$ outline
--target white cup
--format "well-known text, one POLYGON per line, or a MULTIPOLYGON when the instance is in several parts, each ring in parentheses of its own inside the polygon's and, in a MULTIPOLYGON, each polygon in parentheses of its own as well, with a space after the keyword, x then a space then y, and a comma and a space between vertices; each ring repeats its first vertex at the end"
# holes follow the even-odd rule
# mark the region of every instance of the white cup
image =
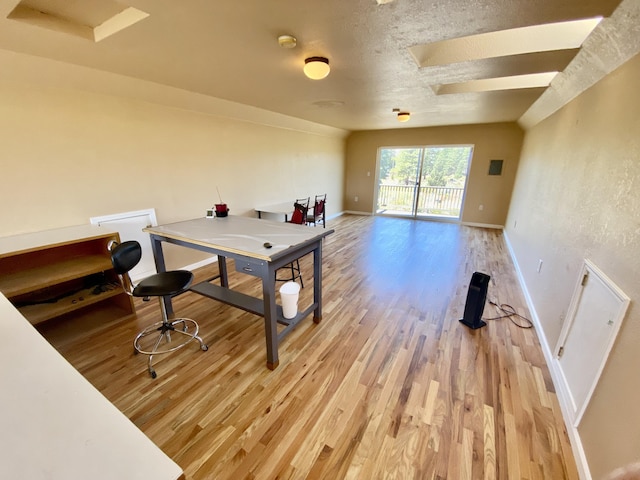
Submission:
POLYGON ((284 318, 289 319, 293 319, 297 314, 298 301, 300 288, 299 284, 295 282, 285 282, 280 288, 280 293, 284 318))

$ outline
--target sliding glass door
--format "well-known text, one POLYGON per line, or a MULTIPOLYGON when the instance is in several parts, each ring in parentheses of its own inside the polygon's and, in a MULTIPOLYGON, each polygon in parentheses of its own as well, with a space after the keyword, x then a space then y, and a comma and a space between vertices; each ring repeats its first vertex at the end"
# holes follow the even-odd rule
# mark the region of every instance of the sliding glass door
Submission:
POLYGON ((466 183, 473 147, 469 146, 434 146, 432 147, 415 147, 383 148, 379 149, 378 174, 378 182, 376 214, 385 215, 420 217, 439 217, 453 219, 460 218, 466 183))

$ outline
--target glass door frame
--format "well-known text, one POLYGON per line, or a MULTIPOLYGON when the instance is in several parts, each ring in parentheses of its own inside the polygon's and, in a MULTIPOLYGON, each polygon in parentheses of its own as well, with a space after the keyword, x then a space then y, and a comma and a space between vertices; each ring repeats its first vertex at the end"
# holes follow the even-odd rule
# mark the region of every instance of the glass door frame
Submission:
POLYGON ((462 219, 466 197, 469 179, 475 146, 474 144, 439 144, 437 145, 431 145, 381 146, 377 148, 374 194, 374 205, 373 211, 374 215, 387 216, 393 216, 403 218, 435 220, 461 223, 462 219), (444 216, 424 214, 418 213, 418 206, 420 199, 420 192, 422 181, 422 176, 426 151, 431 148, 433 149, 442 148, 468 148, 470 149, 467 161, 467 166, 458 217, 452 216, 444 216), (403 150, 420 149, 418 164, 414 186, 413 198, 411 208, 411 212, 407 213, 399 212, 387 213, 378 211, 378 207, 380 188, 380 167, 382 151, 386 149, 395 150, 403 150))

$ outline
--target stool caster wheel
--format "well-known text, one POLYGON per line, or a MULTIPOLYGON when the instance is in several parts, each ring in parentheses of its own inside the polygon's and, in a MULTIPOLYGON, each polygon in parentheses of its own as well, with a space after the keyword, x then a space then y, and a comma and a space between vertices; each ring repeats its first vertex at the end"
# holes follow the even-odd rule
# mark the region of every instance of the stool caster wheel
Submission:
POLYGON ((155 370, 151 369, 150 370, 149 368, 149 372, 153 380, 154 379, 157 377, 156 371, 155 373, 155 370))
POLYGON ((203 351, 207 351, 208 349, 208 345, 204 344, 201 346, 201 350, 203 351))

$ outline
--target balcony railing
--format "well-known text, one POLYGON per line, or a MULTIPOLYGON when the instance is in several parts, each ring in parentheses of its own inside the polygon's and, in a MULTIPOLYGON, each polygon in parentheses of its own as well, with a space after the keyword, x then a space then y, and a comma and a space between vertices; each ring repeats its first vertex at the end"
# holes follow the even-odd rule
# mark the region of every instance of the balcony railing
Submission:
MULTIPOLYGON (((418 194, 418 202, 416 212, 419 215, 428 215, 454 217, 458 218, 460 214, 464 190, 463 188, 424 186, 420 186, 418 194)), ((377 213, 412 213, 417 186, 389 185, 379 185, 378 198, 377 213)))

